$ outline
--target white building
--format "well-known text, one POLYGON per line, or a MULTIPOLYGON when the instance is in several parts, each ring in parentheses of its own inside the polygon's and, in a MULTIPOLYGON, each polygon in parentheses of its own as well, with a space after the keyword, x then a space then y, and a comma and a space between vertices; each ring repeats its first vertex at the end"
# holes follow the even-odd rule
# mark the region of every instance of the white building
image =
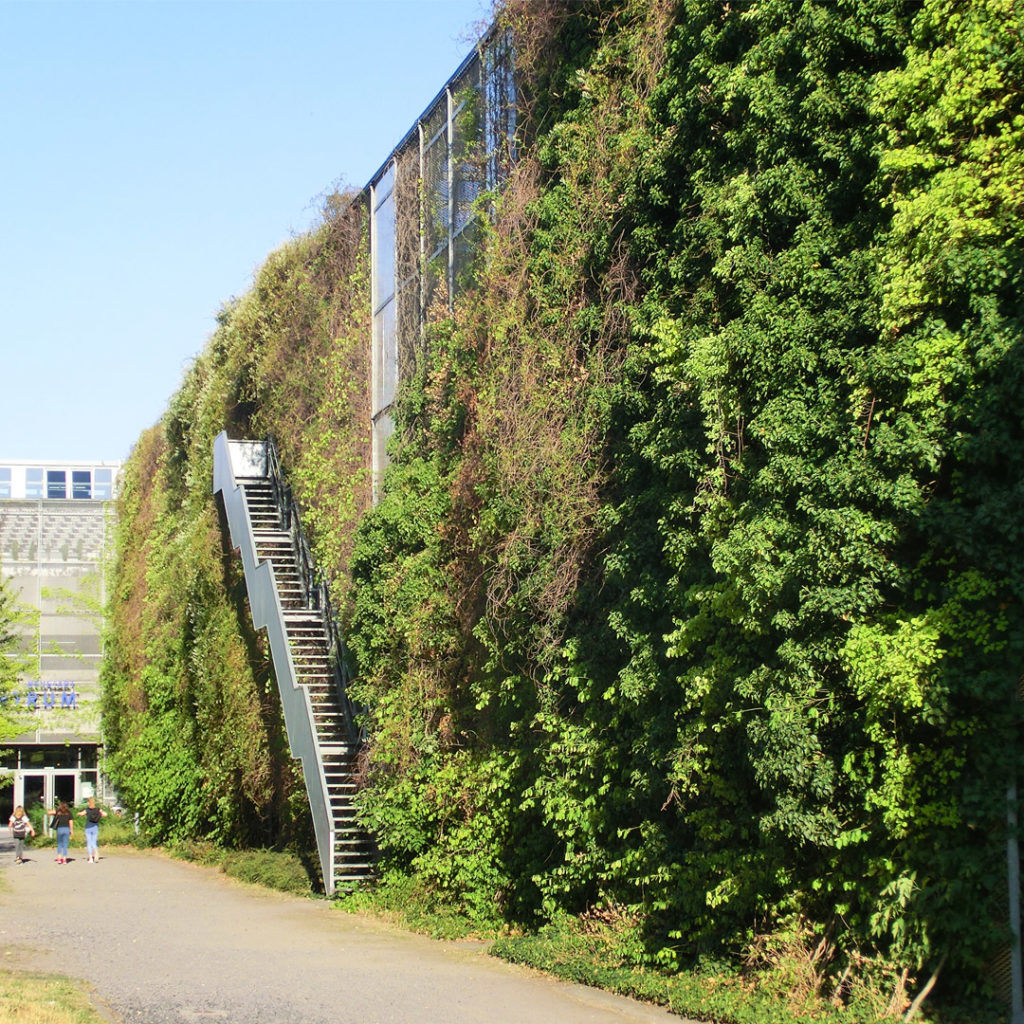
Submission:
POLYGON ((120 463, 0 460, 0 573, 29 615, 23 629, 23 653, 30 663, 13 696, 6 699, 22 714, 26 729, 11 741, 0 741, 0 771, 13 777, 13 786, 0 787, 0 821, 6 821, 13 805, 37 806, 42 799, 49 808, 61 799, 78 804, 92 794, 104 798, 98 683, 104 594, 104 558, 113 523, 113 502, 120 463))

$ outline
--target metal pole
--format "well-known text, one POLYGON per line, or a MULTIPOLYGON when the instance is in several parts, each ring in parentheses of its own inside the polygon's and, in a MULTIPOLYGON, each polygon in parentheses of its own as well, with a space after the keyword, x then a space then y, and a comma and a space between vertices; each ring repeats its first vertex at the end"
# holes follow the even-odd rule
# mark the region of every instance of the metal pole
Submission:
POLYGON ((1019 848, 1017 834, 1017 786, 1015 778, 1008 787, 1007 796, 1008 807, 1007 814, 1008 828, 1007 851, 1007 860, 1009 900, 1009 919, 1013 940, 1011 955, 1011 1024, 1024 1024, 1024 976, 1022 972, 1021 949, 1020 876, 1019 848))

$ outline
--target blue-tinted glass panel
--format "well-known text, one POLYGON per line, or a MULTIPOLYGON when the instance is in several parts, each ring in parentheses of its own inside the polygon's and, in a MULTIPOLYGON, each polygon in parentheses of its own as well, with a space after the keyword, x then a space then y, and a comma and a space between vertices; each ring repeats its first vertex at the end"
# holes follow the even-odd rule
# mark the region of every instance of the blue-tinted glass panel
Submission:
POLYGON ((374 216, 373 227, 375 234, 374 270, 376 290, 376 305, 378 309, 394 295, 395 289, 395 203, 393 193, 378 209, 374 216))
POLYGON ((43 498, 43 472, 42 468, 28 468, 26 471, 26 498, 35 499, 43 498))
POLYGON ((72 497, 75 499, 90 499, 92 496, 91 472, 87 470, 72 471, 72 497))
POLYGON ((7 467, 0 467, 0 498, 11 498, 11 469, 7 467))
POLYGON ((393 190, 395 178, 395 165, 392 161, 378 180, 375 185, 375 202, 378 206, 393 190))
POLYGON ((93 498, 97 500, 110 500, 112 496, 112 485, 113 473, 111 469, 107 468, 98 468, 93 471, 93 498))
POLYGON ((60 470, 47 471, 47 491, 46 495, 48 499, 66 498, 67 494, 67 488, 66 471, 60 470))
POLYGON ((386 408, 394 402, 397 386, 397 345, 396 304, 393 300, 379 313, 381 344, 381 407, 386 408))

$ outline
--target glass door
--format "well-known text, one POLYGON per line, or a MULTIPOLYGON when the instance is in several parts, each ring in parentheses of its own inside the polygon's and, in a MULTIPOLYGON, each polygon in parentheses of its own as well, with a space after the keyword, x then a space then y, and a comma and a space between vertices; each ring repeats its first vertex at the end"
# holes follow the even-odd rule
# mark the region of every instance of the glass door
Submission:
POLYGON ((76 793, 77 771, 53 771, 52 776, 53 786, 51 808, 55 808, 59 802, 66 802, 69 808, 73 808, 76 802, 76 793))
POLYGON ((46 800, 46 774, 42 772, 26 772, 21 775, 20 794, 16 791, 20 788, 16 785, 15 802, 21 804, 37 826, 42 825, 42 832, 48 835, 47 826, 49 818, 45 813, 51 806, 46 800), (43 816, 40 822, 40 812, 43 816))

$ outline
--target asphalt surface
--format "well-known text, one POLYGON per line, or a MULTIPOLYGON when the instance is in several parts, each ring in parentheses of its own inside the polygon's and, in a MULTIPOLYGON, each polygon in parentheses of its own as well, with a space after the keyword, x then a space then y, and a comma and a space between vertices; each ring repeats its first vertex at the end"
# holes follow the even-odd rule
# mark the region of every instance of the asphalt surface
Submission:
POLYGON ((0 831, 0 953, 6 968, 61 973, 90 984, 98 1007, 113 1021, 147 1024, 525 1024, 651 1024, 682 1019, 663 1010, 581 986, 561 982, 487 956, 482 944, 438 942, 334 909, 327 901, 290 897, 235 882, 213 869, 172 860, 159 854, 101 847, 101 861, 90 865, 79 850, 68 865, 56 865, 52 850, 28 850, 29 861, 16 866, 7 828, 0 831))

